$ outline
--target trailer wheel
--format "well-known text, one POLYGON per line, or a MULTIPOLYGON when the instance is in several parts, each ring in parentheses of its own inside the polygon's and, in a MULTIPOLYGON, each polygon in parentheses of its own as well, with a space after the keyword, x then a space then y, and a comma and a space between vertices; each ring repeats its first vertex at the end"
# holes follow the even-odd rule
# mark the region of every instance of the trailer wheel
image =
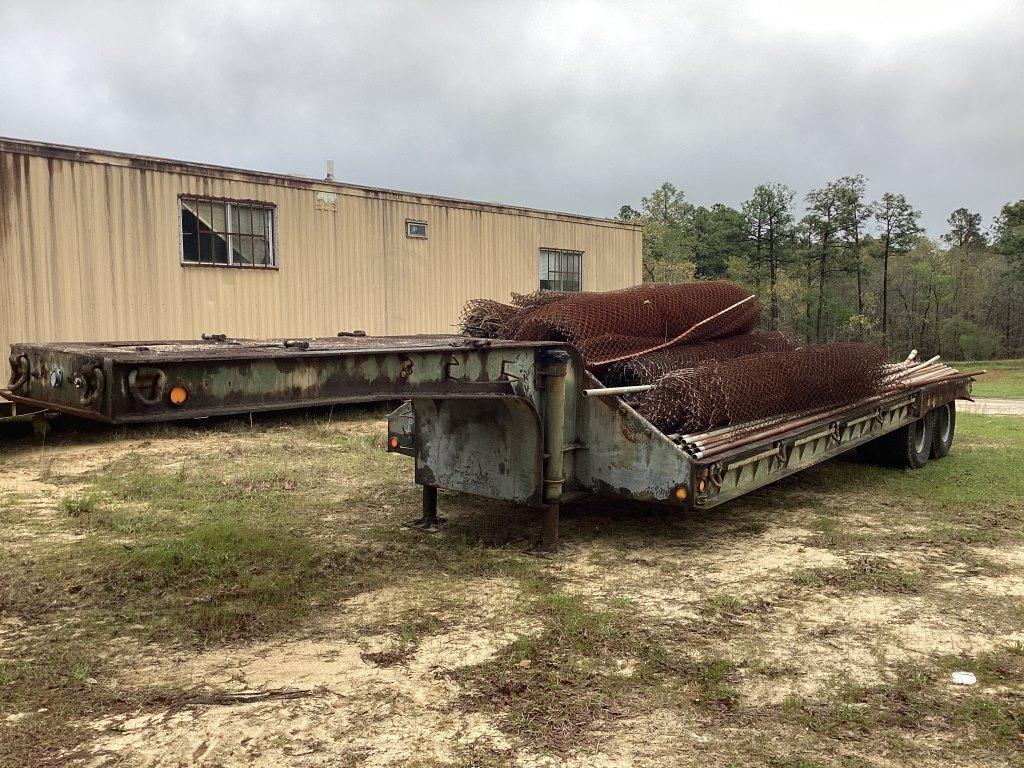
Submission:
POLYGON ((886 436, 882 456, 885 464, 895 468, 921 469, 926 464, 931 454, 934 417, 931 412, 886 436))
POLYGON ((949 453, 954 439, 956 416, 955 402, 951 402, 933 409, 934 419, 931 447, 931 457, 935 459, 941 459, 949 453))

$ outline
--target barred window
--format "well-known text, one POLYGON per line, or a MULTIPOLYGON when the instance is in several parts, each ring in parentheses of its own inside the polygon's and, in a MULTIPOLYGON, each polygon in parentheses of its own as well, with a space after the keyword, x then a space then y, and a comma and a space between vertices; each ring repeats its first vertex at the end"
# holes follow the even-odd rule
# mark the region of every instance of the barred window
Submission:
POLYGON ((539 272, 540 288, 544 290, 565 291, 573 291, 578 292, 582 290, 582 252, 545 248, 541 248, 539 254, 539 272))
POLYGON ((274 208, 268 204, 215 199, 181 197, 180 202, 181 215, 182 263, 257 268, 271 268, 276 266, 276 255, 274 251, 274 208))

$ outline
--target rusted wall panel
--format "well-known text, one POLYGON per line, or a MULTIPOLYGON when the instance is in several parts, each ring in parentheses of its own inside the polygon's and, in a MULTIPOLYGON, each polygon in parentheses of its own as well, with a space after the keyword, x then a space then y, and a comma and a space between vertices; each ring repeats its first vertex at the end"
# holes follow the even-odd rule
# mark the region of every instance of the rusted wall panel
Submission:
POLYGON ((246 337, 321 336, 359 327, 372 334, 451 333, 465 299, 478 296, 507 298, 510 291, 528 292, 537 289, 537 253, 541 246, 584 250, 584 285, 587 290, 617 289, 641 281, 641 237, 637 228, 576 217, 361 188, 306 182, 268 175, 200 169, 191 174, 184 164, 133 161, 122 156, 12 151, 0 140, 0 340, 4 382, 8 375, 6 352, 10 342, 193 338, 206 331, 246 337), (276 205, 278 271, 181 265, 178 198, 182 194, 260 200, 276 205), (427 240, 405 237, 405 219, 428 221, 427 240), (335 212, 317 205, 316 191, 337 195, 335 212))

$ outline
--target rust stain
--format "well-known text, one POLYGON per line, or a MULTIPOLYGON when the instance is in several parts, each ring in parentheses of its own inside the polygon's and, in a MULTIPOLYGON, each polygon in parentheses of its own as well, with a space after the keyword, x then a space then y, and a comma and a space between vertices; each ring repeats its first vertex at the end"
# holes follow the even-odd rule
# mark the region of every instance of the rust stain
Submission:
POLYGON ((14 209, 19 192, 18 177, 14 169, 16 156, 6 153, 0 153, 0 244, 6 243, 8 235, 13 223, 14 209))

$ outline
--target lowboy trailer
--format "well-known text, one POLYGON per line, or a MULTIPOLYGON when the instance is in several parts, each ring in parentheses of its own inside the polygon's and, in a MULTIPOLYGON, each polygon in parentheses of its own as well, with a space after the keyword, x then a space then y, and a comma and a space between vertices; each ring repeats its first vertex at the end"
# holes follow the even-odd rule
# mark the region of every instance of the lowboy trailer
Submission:
POLYGON ((909 467, 921 466, 931 455, 944 456, 953 440, 956 398, 969 399, 972 378, 965 373, 937 383, 927 383, 798 421, 794 427, 746 439, 706 457, 684 448, 678 437, 663 434, 586 370, 578 352, 569 344, 472 339, 460 336, 369 337, 356 332, 326 339, 245 340, 210 335, 201 341, 14 344, 11 348, 11 382, 0 394, 18 404, 118 424, 201 418, 231 414, 372 401, 406 401, 389 416, 387 450, 415 458, 415 482, 423 486, 423 525, 436 523, 438 487, 543 509, 545 546, 557 543, 559 506, 594 494, 665 504, 682 509, 710 508, 859 446, 883 446, 889 459, 909 467))

